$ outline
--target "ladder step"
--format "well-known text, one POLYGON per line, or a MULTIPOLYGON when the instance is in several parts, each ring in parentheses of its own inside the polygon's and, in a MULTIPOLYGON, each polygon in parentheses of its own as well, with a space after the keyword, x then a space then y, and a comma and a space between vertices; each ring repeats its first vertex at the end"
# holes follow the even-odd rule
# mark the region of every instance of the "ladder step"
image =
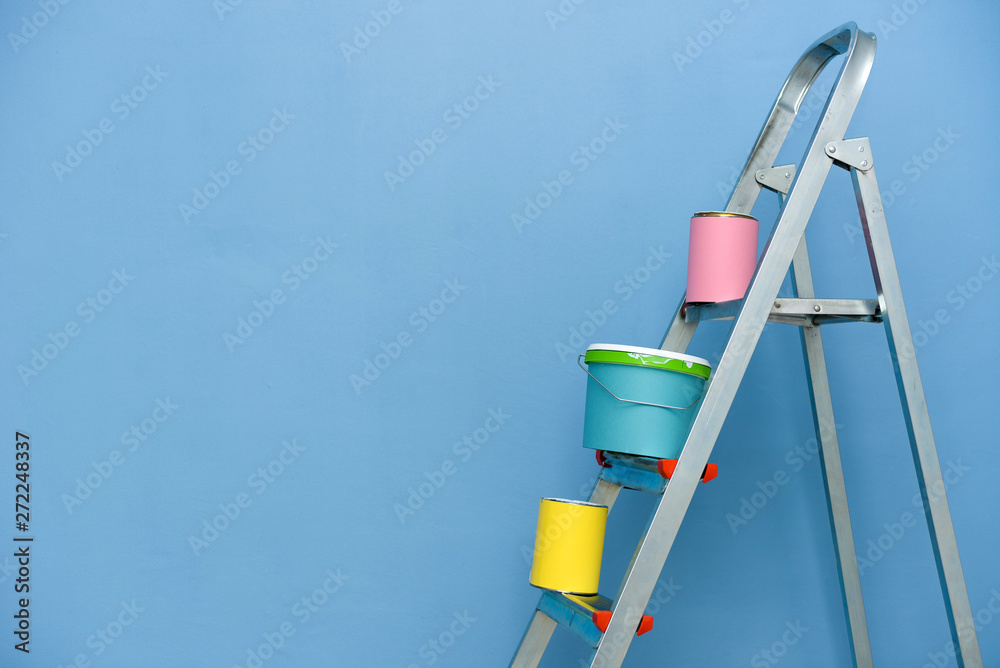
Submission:
MULTIPOLYGON (((805 326, 844 322, 882 322, 881 314, 877 300, 867 299, 840 299, 788 298, 780 297, 775 300, 768 318, 769 322, 805 326)), ((731 320, 737 315, 743 303, 743 299, 707 304, 686 304, 682 310, 686 322, 697 322, 709 320, 731 320)))
MULTIPOLYGON (((601 478, 611 483, 620 485, 625 488, 656 494, 662 494, 666 487, 667 481, 672 477, 677 464, 677 459, 658 459, 620 453, 607 452, 599 450, 595 452, 597 460, 602 467, 601 478)), ((708 482, 718 476, 718 465, 709 463, 705 468, 701 477, 702 482, 708 482)))
MULTIPOLYGON (((586 597, 545 591, 536 608, 595 649, 598 645, 602 635, 607 629, 612 617, 613 601, 601 595, 586 597)), ((653 618, 649 615, 643 615, 636 630, 636 635, 641 635, 651 630, 653 626, 653 618)))

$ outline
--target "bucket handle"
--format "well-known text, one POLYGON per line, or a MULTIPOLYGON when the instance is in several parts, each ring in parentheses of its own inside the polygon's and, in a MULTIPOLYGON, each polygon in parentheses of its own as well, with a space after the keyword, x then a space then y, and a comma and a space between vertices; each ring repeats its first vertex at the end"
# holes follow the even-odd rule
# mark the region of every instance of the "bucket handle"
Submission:
POLYGON ((594 380, 615 399, 619 401, 641 405, 670 409, 680 410, 685 411, 690 409, 702 399, 701 393, 688 407, 678 407, 640 401, 622 398, 618 396, 613 392, 591 373, 588 368, 584 365, 583 360, 585 356, 582 354, 578 356, 578 365, 594 380))

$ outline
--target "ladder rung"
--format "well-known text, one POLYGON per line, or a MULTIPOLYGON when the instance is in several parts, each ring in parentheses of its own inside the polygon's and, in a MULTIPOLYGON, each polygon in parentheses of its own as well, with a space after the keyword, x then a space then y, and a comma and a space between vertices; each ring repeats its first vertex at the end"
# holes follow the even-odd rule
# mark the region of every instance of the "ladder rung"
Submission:
MULTIPOLYGON (((839 299, 793 298, 778 297, 773 305, 767 321, 802 326, 826 324, 838 322, 881 322, 881 314, 877 300, 869 299, 839 299)), ((686 322, 696 322, 710 320, 731 320, 737 315, 742 305, 743 299, 707 304, 686 304, 684 308, 684 317, 686 322)))
MULTIPOLYGON (((597 461, 603 467, 601 478, 609 482, 620 485, 625 488, 656 494, 662 494, 666 487, 667 482, 672 476, 677 463, 677 459, 658 459, 598 450, 596 454, 597 461)), ((702 474, 701 482, 707 482, 717 477, 718 469, 716 464, 708 464, 702 474)))
MULTIPOLYGON (((567 629, 592 647, 596 648, 611 619, 612 600, 600 595, 587 597, 553 592, 544 592, 538 604, 537 609, 567 629)), ((640 636, 653 628, 653 618, 648 615, 643 615, 635 633, 640 636)))

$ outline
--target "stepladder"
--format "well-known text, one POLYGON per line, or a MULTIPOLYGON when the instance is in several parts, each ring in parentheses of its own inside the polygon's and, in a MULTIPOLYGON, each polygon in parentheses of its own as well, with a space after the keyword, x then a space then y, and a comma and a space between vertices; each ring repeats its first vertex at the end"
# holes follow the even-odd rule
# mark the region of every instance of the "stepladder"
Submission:
POLYGON ((844 137, 873 65, 876 37, 848 22, 820 38, 803 53, 787 78, 747 160, 725 211, 749 215, 764 189, 778 194, 779 212, 743 299, 717 303, 688 303, 683 297, 659 346, 662 351, 685 352, 702 320, 732 320, 725 348, 709 380, 678 460, 658 460, 611 452, 599 453, 600 475, 589 501, 612 507, 622 488, 651 493, 658 498, 614 598, 582 598, 544 591, 509 666, 513 668, 538 667, 556 627, 561 625, 590 647, 589 664, 592 668, 621 667, 635 636, 648 630, 653 622, 644 614, 697 487, 716 473, 708 461, 766 323, 775 322, 799 327, 825 495, 853 666, 870 667, 873 662, 821 332, 823 324, 856 322, 882 324, 886 336, 957 663, 961 668, 983 666, 943 480, 876 175, 872 143, 868 137, 844 137), (822 189, 834 165, 850 172, 874 282, 876 296, 865 299, 820 298, 815 295, 805 231, 822 189), (806 149, 797 164, 774 164, 807 94, 823 69, 842 55, 842 65, 806 149), (790 273, 793 295, 779 298, 779 288, 790 273))

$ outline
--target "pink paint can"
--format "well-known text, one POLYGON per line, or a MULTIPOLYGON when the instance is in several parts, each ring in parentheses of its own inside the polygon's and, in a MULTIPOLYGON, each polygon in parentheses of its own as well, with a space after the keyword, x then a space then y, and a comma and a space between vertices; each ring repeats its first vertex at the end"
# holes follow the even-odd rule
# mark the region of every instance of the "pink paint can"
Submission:
POLYGON ((698 212, 691 218, 688 263, 686 302, 721 302, 743 298, 756 267, 759 223, 753 216, 723 212, 698 212))

